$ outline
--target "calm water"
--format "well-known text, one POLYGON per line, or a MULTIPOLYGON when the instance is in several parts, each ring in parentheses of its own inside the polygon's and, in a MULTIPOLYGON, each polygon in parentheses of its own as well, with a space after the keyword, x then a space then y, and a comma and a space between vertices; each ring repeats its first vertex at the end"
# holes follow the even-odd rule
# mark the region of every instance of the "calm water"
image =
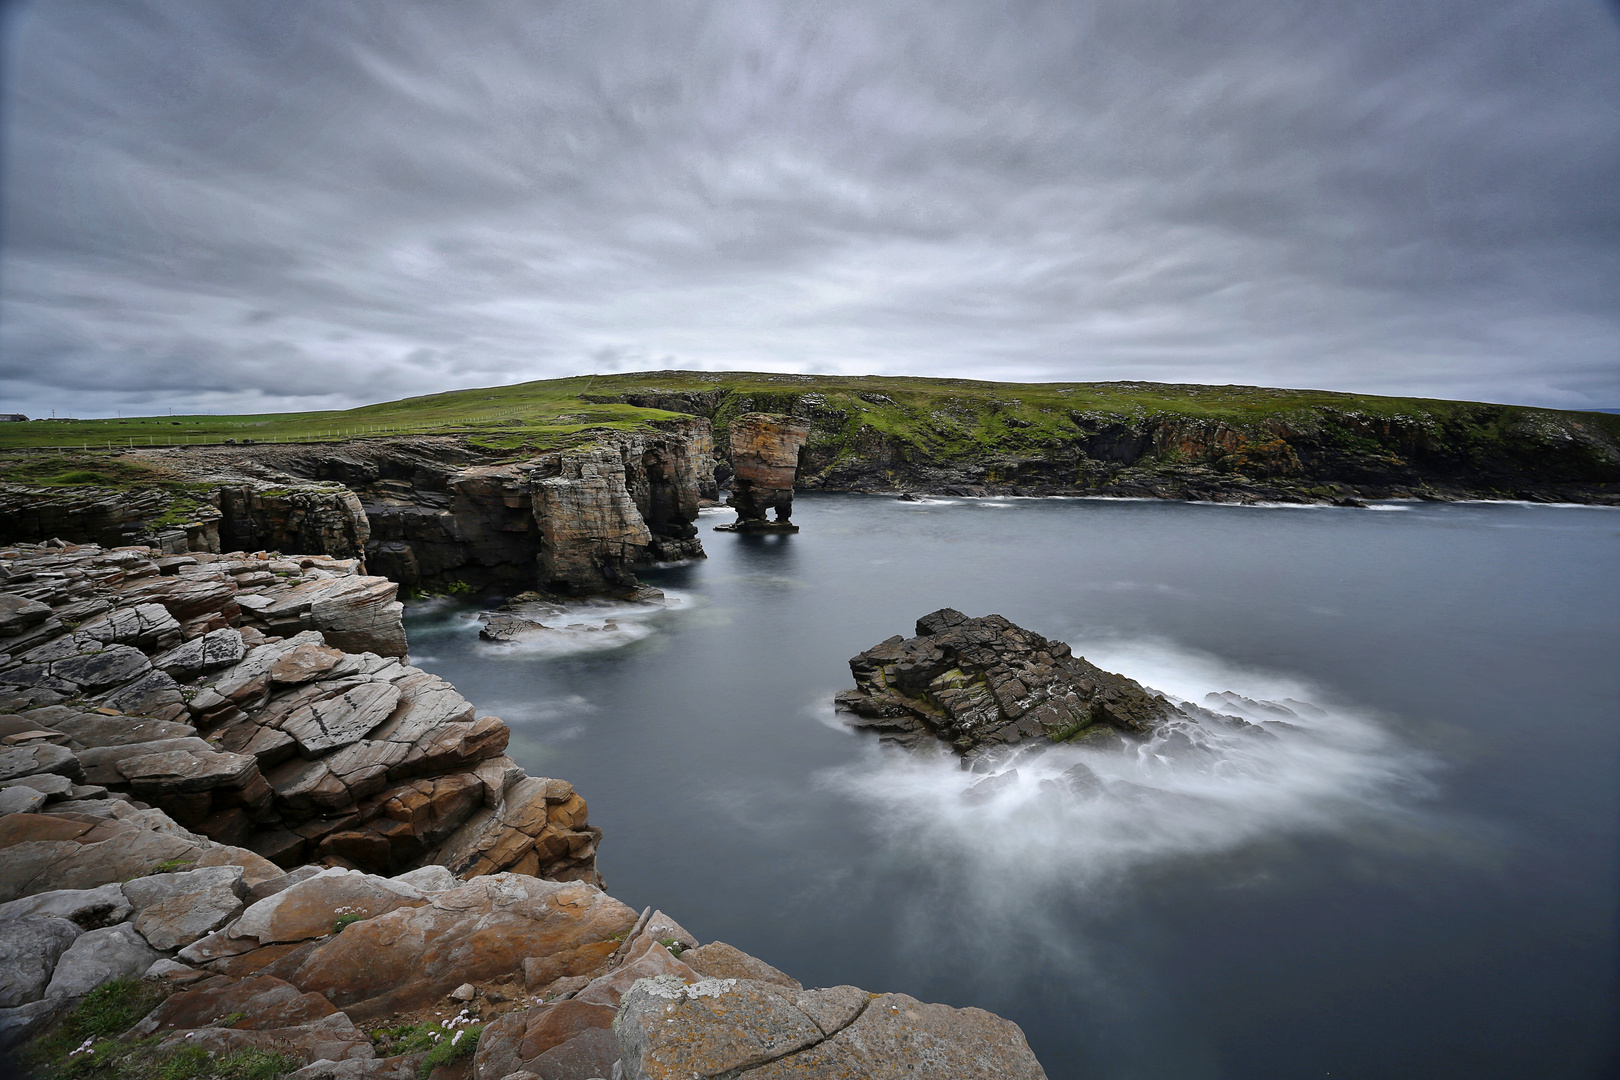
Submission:
POLYGON ((1620 838, 1620 511, 1507 505, 1420 506, 1371 511, 1054 500, 944 500, 918 505, 869 496, 808 496, 795 506, 802 534, 783 538, 704 533, 709 560, 647 575, 681 606, 656 613, 597 610, 563 620, 618 628, 578 633, 578 647, 523 650, 480 643, 464 609, 416 608, 408 620, 414 659, 513 726, 512 755, 531 772, 571 779, 606 832, 600 862, 611 892, 633 906, 658 905, 704 940, 725 939, 815 986, 845 983, 995 1011, 1019 1022, 1052 1078, 1582 1078, 1609 1075, 1616 1032, 1616 926, 1620 838), (838 726, 828 702, 849 681, 847 658, 948 604, 971 614, 998 612, 1168 694, 1197 701, 1210 691, 1309 701, 1326 710, 1272 746, 1233 746, 1214 763, 1135 758, 1088 759, 1113 785, 1101 800, 1057 803, 1037 783, 1067 761, 1021 767, 1020 782, 989 805, 962 800, 969 778, 950 763, 899 755, 838 726))

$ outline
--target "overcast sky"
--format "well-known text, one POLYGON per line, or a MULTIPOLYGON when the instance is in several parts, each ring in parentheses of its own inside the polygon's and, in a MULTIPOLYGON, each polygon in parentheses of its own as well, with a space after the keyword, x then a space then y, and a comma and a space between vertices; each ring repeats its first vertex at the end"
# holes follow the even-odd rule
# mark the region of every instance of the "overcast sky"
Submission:
POLYGON ((686 3, 673 0, 285 0, 40 0, 6 7, 0 296, 0 410, 69 414, 334 408, 453 388, 584 373, 665 368, 939 375, 1016 380, 1141 379, 1311 387, 1579 407, 1620 407, 1620 17, 1602 0, 838 0, 686 3))

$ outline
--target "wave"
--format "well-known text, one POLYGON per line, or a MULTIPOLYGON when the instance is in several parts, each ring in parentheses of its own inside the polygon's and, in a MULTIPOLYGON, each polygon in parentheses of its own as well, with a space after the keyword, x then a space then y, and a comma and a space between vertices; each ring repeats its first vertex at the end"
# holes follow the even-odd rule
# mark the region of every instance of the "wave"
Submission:
MULTIPOLYGON (((1055 913, 1102 902, 1142 875, 1219 864, 1245 847, 1307 834, 1359 837, 1370 822, 1409 821, 1432 793, 1433 762, 1392 735, 1374 716, 1297 680, 1246 670, 1161 642, 1119 641, 1090 646, 1087 658, 1109 670, 1120 671, 1178 701, 1249 721, 1260 731, 1215 722, 1174 725, 1149 742, 1119 752, 1046 744, 1019 746, 991 772, 968 772, 950 751, 916 753, 866 740, 854 761, 816 774, 815 785, 824 795, 860 805, 881 859, 905 864, 926 890, 969 894, 975 907, 1032 928, 1061 917, 1055 913)), ((941 903, 938 910, 961 910, 959 903, 941 903)), ((819 719, 837 723, 825 707, 819 719)))

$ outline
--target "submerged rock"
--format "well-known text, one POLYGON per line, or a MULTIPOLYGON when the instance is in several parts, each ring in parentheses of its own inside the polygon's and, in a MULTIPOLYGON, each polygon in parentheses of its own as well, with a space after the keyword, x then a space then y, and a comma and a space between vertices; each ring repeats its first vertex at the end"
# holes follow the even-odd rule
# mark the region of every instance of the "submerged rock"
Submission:
POLYGON ((1055 742, 1149 738, 1181 712, 1166 699, 1124 676, 1103 670, 1071 652, 1070 647, 1019 627, 997 614, 974 619, 946 607, 917 620, 917 636, 905 640, 897 635, 851 659, 850 664, 858 688, 838 694, 836 703, 851 725, 876 730, 901 743, 912 744, 930 737, 941 739, 963 754, 981 747, 1041 738, 1055 742))

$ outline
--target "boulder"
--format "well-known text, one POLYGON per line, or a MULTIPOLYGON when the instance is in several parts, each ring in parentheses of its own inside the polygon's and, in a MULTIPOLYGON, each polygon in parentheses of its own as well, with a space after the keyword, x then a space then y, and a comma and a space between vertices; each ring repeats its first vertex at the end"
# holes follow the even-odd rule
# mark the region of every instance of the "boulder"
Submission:
POLYGON ((46 990, 46 996, 73 996, 83 994, 109 980, 142 974, 163 955, 148 944, 132 926, 125 923, 82 933, 61 956, 46 990))
POLYGON ((542 1080, 595 1080, 612 1076, 620 1058, 620 1051, 617 1039, 612 1030, 604 1028, 590 1028, 539 1055, 527 1063, 527 1070, 542 1080))
POLYGON ((617 949, 617 938, 637 920, 634 912, 589 884, 551 882, 508 873, 488 875, 428 898, 422 906, 402 907, 351 926, 316 949, 291 978, 299 987, 322 993, 354 1016, 372 1016, 417 1007, 439 999, 463 982, 485 983, 507 978, 522 968, 524 958, 543 959, 554 978, 592 971, 617 949))
POLYGON ((33 915, 0 917, 0 1008, 8 1009, 40 1000, 44 996, 60 958, 83 933, 80 927, 67 919, 33 915))

